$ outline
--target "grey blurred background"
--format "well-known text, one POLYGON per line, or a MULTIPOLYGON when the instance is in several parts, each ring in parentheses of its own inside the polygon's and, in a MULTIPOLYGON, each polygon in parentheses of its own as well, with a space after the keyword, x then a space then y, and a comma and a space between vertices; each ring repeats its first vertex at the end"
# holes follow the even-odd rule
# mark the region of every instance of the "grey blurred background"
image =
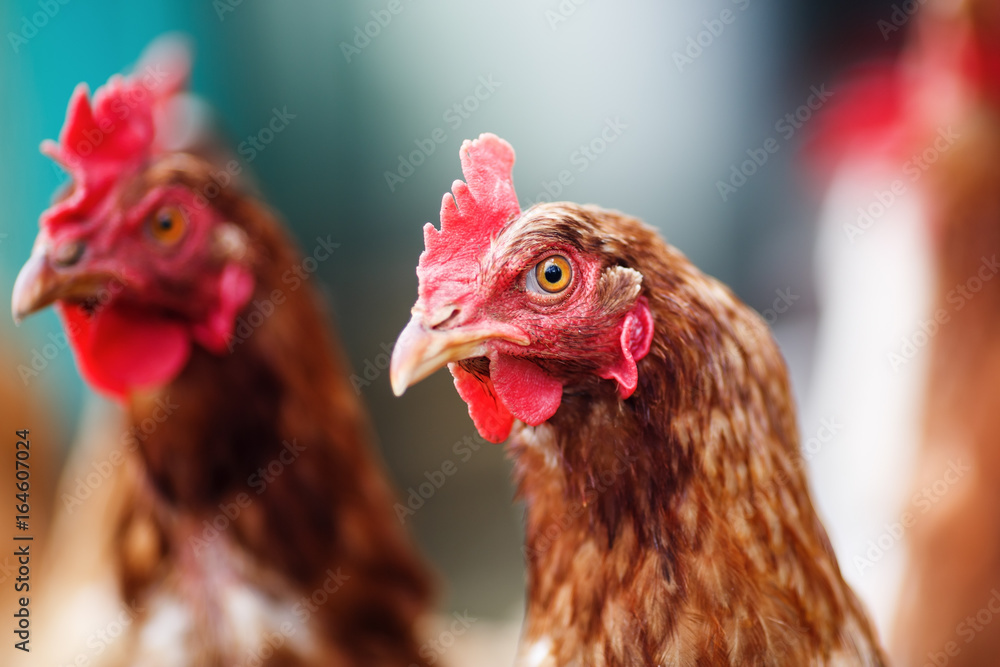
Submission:
MULTIPOLYGON (((888 15, 890 2, 719 0, 681 2, 582 0, 459 2, 372 1, 270 3, 233 0, 206 2, 50 0, 57 9, 25 43, 10 40, 41 10, 38 1, 6 0, 0 9, 0 310, 7 313, 13 277, 28 255, 40 213, 64 176, 36 150, 41 139, 57 136, 73 86, 83 80, 93 88, 133 63, 149 40, 166 31, 185 31, 197 45, 193 90, 214 106, 234 148, 266 125, 276 107, 295 115, 285 130, 247 163, 268 202, 282 213, 306 252, 327 235, 342 246, 314 277, 328 297, 389 467, 403 499, 450 459, 459 469, 407 521, 448 587, 444 607, 500 618, 520 609, 523 588, 520 519, 502 447, 454 448, 476 432, 446 373, 440 373, 395 400, 390 392, 385 353, 406 321, 416 293, 415 272, 424 221, 436 222, 441 196, 461 174, 457 152, 462 141, 489 130, 511 141, 519 156, 514 179, 523 204, 545 195, 625 210, 655 225, 703 269, 719 277, 773 322, 800 390, 808 378, 816 310, 811 288, 815 201, 797 159, 809 122, 791 136, 777 126, 846 63, 901 46, 880 34, 876 21, 888 15), (718 184, 773 136, 780 148, 735 192, 723 199, 718 184), (412 170, 399 168, 436 130, 446 138, 412 170), (767 315, 780 291, 796 296, 787 313, 767 315), (556 194, 552 185, 565 169, 572 181, 556 194), (611 122, 615 140, 602 145, 602 134, 611 122)), ((22 382, 16 368, 1 368, 47 406, 65 436, 46 445, 65 453, 83 402, 97 400, 82 386, 68 350, 60 350, 38 376, 22 382)), ((0 337, 24 364, 62 327, 49 311, 14 329, 7 316, 0 317, 0 337)))

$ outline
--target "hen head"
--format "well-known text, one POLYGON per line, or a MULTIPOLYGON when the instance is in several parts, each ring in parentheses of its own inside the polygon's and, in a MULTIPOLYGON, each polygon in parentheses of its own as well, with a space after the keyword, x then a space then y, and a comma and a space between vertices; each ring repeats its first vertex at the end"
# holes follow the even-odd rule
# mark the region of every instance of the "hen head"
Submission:
POLYGON ((186 83, 189 67, 187 52, 175 43, 152 46, 132 75, 113 77, 90 98, 83 83, 74 91, 58 143, 46 140, 41 149, 68 171, 72 179, 67 191, 41 215, 40 228, 31 256, 16 279, 11 305, 15 321, 54 302, 63 320, 83 377, 100 391, 122 399, 136 390, 165 385, 183 369, 195 343, 218 354, 225 350, 238 310, 249 300, 254 279, 243 262, 247 238, 218 208, 223 199, 207 164, 190 155, 167 151, 162 140, 176 120, 176 97, 186 83))
POLYGON ((410 320, 397 341, 389 371, 396 395, 447 364, 481 436, 493 442, 503 442, 510 433, 515 418, 533 427, 551 418, 560 406, 564 392, 585 392, 601 381, 613 381, 622 400, 634 393, 638 381, 637 362, 649 352, 653 333, 652 315, 642 291, 642 275, 624 261, 629 239, 612 233, 602 225, 603 210, 566 203, 541 204, 521 213, 512 183, 513 149, 495 135, 483 134, 477 141, 465 141, 460 152, 466 183, 457 180, 442 202, 440 231, 429 223, 425 227, 425 248, 418 265, 419 295, 410 320))

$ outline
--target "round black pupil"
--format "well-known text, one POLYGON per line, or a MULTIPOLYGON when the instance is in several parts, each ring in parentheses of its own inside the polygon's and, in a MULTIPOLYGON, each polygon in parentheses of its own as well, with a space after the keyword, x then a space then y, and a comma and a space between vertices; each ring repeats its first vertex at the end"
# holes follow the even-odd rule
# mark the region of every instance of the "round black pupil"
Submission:
POLYGON ((559 282, 562 278, 562 269, 554 263, 547 266, 544 271, 544 276, 547 282, 554 284, 559 282))
POLYGON ((158 223, 161 230, 166 231, 170 230, 173 224, 172 218, 168 215, 164 215, 158 219, 158 223))

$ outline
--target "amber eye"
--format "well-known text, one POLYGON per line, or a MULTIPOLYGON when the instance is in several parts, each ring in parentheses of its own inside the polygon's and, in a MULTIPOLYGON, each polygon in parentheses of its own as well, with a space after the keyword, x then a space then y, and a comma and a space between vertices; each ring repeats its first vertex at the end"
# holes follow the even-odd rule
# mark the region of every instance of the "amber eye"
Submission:
POLYGON ((183 236, 188 222, 181 210, 175 207, 165 207, 158 210, 150 219, 148 224, 150 232, 154 239, 165 245, 172 245, 178 242, 183 236))
POLYGON ((572 271, 569 261, 561 255, 555 255, 547 258, 537 264, 531 277, 534 280, 529 280, 529 288, 540 293, 556 293, 564 291, 570 284, 572 279, 572 271))

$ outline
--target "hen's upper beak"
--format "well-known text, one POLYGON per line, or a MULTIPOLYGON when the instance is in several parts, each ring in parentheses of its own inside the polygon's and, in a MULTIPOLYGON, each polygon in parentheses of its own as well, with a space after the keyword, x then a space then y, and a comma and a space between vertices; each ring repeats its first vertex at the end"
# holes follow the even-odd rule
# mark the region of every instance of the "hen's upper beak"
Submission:
POLYGON ((45 243, 37 243, 30 257, 19 273, 14 285, 12 296, 12 313, 14 320, 18 323, 25 317, 63 298, 85 298, 93 295, 98 286, 105 281, 102 277, 70 268, 79 261, 83 248, 78 244, 70 244, 59 249, 57 263, 50 256, 49 245, 45 243))
POLYGON ((447 328, 439 326, 429 326, 423 313, 415 308, 412 318, 400 335, 394 348, 390 366, 390 378, 394 394, 400 397, 410 387, 450 363, 465 359, 487 355, 486 343, 491 340, 503 340, 523 346, 530 344, 529 336, 516 327, 499 323, 483 323, 447 328))

